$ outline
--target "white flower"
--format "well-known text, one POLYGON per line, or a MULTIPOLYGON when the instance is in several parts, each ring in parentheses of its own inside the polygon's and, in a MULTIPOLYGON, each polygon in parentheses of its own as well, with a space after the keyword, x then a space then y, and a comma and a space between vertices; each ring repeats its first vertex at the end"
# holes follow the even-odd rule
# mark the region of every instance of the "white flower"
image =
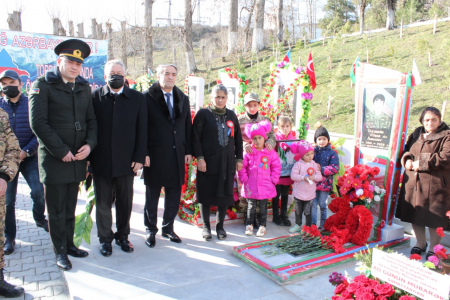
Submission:
POLYGON ((379 195, 375 195, 374 197, 374 201, 379 202, 381 199, 379 195))
POLYGON ((381 194, 383 194, 387 191, 385 189, 381 189, 381 194))
POLYGON ((375 186, 375 193, 379 194, 381 190, 378 186, 375 186))
POLYGON ((362 195, 363 195, 364 191, 363 193, 363 189, 358 189, 357 191, 356 189, 356 194, 358 197, 362 195))
POLYGON ((366 198, 366 202, 368 203, 371 203, 372 201, 372 199, 370 198, 366 198))

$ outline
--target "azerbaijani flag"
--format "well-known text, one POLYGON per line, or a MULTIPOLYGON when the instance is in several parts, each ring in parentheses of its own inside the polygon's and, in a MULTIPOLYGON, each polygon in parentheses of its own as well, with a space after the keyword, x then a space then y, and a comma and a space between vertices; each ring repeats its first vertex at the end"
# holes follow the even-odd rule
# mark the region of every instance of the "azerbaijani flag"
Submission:
POLYGON ((284 62, 288 62, 288 64, 291 60, 291 51, 290 48, 283 60, 284 62))
POLYGON ((350 72, 350 77, 353 84, 354 84, 356 80, 355 76, 356 72, 356 67, 359 67, 360 65, 360 60, 358 56, 352 66, 352 68, 350 72))

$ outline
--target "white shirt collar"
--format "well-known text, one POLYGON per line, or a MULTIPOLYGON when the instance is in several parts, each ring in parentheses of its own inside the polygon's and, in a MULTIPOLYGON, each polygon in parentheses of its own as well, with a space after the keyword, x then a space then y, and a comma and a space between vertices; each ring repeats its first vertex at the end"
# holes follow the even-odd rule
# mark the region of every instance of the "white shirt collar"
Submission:
MULTIPOLYGON (((172 94, 170 95, 173 96, 173 89, 168 93, 172 94)), ((164 97, 167 92, 165 92, 165 91, 161 89, 164 95, 164 97)), ((172 97, 171 96, 171 98, 172 98, 172 97)))
POLYGON ((123 92, 124 86, 122 86, 122 88, 117 92, 115 92, 108 86, 111 96, 113 94, 121 94, 123 92))

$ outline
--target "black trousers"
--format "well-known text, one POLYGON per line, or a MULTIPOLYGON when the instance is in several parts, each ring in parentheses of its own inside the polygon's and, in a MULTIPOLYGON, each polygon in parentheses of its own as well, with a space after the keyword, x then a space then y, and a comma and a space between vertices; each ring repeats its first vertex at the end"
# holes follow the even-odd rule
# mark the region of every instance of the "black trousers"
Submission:
POLYGON ((298 199, 294 197, 295 205, 295 223, 300 226, 302 225, 302 213, 303 215, 304 213, 305 217, 306 226, 311 226, 312 222, 312 218, 311 211, 313 200, 309 200, 307 201, 298 199))
POLYGON ((245 225, 253 225, 256 215, 256 208, 259 207, 260 211, 260 225, 262 225, 266 227, 267 219, 267 205, 268 199, 260 200, 252 199, 248 198, 247 201, 248 201, 247 216, 247 220, 245 225))
POLYGON ((79 182, 72 182, 74 183, 60 184, 44 184, 45 188, 46 200, 49 222, 49 227, 50 235, 56 254, 67 254, 67 248, 75 245, 73 241, 75 222, 75 212, 78 195, 78 190, 79 182))
POLYGON ((94 175, 93 176, 94 189, 96 198, 96 220, 99 239, 101 243, 111 243, 114 239, 121 240, 129 239, 127 238, 130 233, 130 219, 132 210, 133 198, 133 190, 134 174, 130 175, 113 177, 106 177, 94 175), (112 216, 111 209, 115 198, 116 213, 116 226, 117 230, 114 234, 112 230, 112 216))
MULTIPOLYGON (((205 205, 200 203, 199 206, 200 211, 203 222, 203 228, 206 229, 211 229, 210 224, 210 213, 211 205, 205 205)), ((217 207, 216 218, 216 231, 225 229, 223 227, 223 226, 225 218, 228 208, 227 206, 219 206, 217 207)))
POLYGON ((277 196, 272 201, 273 213, 273 217, 276 217, 280 215, 285 215, 287 211, 287 209, 288 199, 290 186, 288 185, 276 185, 277 196), (279 201, 281 195, 281 206, 280 208, 279 201))
MULTIPOLYGON (((163 218, 162 228, 162 232, 169 233, 173 231, 173 226, 175 218, 178 212, 181 198, 181 186, 177 187, 165 187, 164 211, 163 218)), ((147 231, 154 233, 158 233, 157 220, 157 216, 159 199, 162 186, 146 186, 146 200, 144 210, 144 223, 146 227, 147 231)))

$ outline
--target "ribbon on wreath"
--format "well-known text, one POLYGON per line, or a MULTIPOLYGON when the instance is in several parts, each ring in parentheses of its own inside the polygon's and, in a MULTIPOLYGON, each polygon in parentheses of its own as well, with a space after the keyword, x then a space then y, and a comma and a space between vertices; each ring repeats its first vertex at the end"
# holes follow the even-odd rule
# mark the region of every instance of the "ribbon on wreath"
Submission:
POLYGON ((229 129, 227 133, 228 136, 234 137, 234 123, 230 120, 226 122, 227 127, 229 127, 229 129))
POLYGON ((269 160, 267 156, 263 156, 261 159, 261 164, 258 166, 260 167, 268 169, 268 162, 269 160))

